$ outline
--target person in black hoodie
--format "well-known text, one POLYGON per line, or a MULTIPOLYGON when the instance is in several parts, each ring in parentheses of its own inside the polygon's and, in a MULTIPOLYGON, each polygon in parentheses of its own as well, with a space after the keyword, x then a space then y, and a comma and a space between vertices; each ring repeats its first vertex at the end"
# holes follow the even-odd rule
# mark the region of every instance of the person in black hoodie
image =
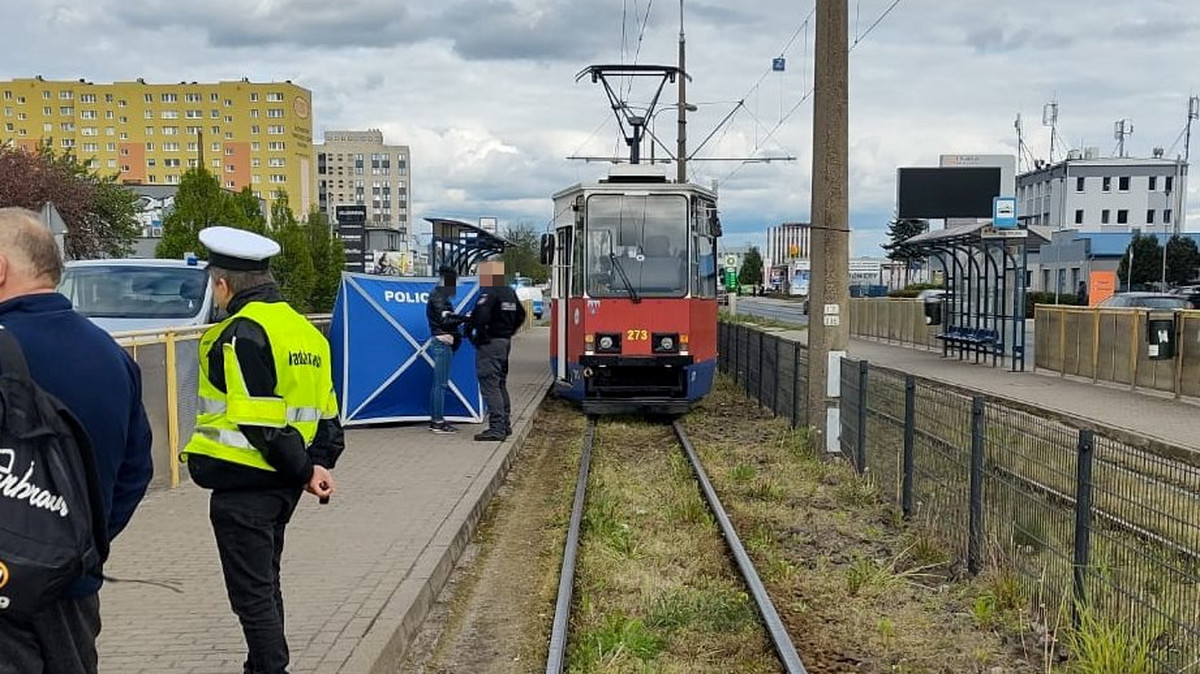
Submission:
POLYGON ((426 307, 426 314, 431 336, 429 352, 434 361, 434 376, 430 396, 430 431, 439 434, 457 433, 457 429, 444 419, 445 397, 448 386, 450 366, 453 355, 460 345, 462 337, 459 328, 466 318, 455 312, 453 301, 456 293, 457 273, 453 268, 443 266, 439 268, 441 282, 429 295, 426 307))
MULTIPOLYGON (((0 209, 0 324, 20 342, 34 380, 75 414, 90 438, 107 515, 107 528, 110 542, 126 527, 143 497, 153 472, 151 457, 152 432, 143 406, 140 369, 112 337, 73 309, 69 299, 55 291, 64 268, 54 238, 33 212, 12 207, 0 209)), ((85 576, 76 581, 63 598, 27 624, 17 624, 0 617, 0 674, 25 674, 32 671, 53 674, 95 673, 98 665, 96 639, 100 630, 99 576, 85 576)))

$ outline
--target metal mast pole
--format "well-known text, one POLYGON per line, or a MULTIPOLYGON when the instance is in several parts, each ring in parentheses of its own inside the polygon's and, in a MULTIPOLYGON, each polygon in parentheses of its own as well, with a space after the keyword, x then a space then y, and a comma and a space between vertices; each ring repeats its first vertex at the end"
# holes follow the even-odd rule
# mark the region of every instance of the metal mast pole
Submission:
POLYGON ((683 0, 680 0, 680 26, 678 50, 678 65, 679 71, 678 102, 677 161, 677 183, 683 183, 687 181, 687 172, 686 165, 687 157, 686 110, 687 101, 686 94, 686 83, 687 79, 685 65, 685 37, 683 21, 683 0))
POLYGON ((848 187, 848 0, 816 0, 815 72, 813 138, 812 237, 808 378, 808 419, 818 445, 837 452, 839 417, 838 400, 830 395, 829 382, 840 378, 841 358, 848 344, 848 260, 849 254, 848 187))

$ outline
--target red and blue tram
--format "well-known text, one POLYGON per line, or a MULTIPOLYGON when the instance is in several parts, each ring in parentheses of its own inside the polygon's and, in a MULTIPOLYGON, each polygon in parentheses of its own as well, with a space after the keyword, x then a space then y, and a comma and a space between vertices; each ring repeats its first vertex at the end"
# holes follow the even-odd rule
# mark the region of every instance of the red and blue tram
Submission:
POLYGON ((543 238, 543 260, 551 265, 551 363, 557 395, 578 402, 588 414, 682 414, 712 389, 716 369, 717 307, 717 241, 721 233, 714 192, 693 184, 669 182, 661 167, 633 164, 615 166, 607 178, 594 183, 577 184, 554 195, 554 231, 543 238))

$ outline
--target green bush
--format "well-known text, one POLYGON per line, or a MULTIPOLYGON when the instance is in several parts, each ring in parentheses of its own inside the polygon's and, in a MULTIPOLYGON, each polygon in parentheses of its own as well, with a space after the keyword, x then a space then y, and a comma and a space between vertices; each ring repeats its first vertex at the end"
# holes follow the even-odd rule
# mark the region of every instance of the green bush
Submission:
POLYGON ((1056 300, 1055 292, 1026 292, 1026 318, 1034 318, 1034 306, 1037 304, 1055 304, 1063 306, 1079 306, 1076 295, 1067 293, 1059 293, 1056 300))
POLYGON ((916 298, 921 291, 931 289, 942 289, 943 285, 939 284, 922 283, 911 284, 902 289, 889 292, 888 297, 907 298, 916 298))

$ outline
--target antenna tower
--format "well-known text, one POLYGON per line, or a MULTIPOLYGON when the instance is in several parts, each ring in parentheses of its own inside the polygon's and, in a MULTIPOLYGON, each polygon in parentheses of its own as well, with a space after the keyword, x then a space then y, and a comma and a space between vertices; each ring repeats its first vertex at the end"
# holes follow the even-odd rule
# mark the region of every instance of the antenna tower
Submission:
POLYGON ((1057 132, 1058 115, 1059 107, 1057 101, 1054 100, 1049 103, 1045 104, 1043 110, 1043 126, 1051 129, 1050 137, 1049 164, 1054 164, 1055 143, 1057 132))
POLYGON ((1118 120, 1114 124, 1114 139, 1118 141, 1117 152, 1117 156, 1121 158, 1126 158, 1125 145, 1125 139, 1129 136, 1133 134, 1133 127, 1132 120, 1126 118, 1118 120))
POLYGON ((1189 100, 1185 137, 1184 162, 1188 162, 1190 158, 1190 143, 1192 123, 1200 117, 1200 97, 1196 96, 1191 96, 1189 100))

